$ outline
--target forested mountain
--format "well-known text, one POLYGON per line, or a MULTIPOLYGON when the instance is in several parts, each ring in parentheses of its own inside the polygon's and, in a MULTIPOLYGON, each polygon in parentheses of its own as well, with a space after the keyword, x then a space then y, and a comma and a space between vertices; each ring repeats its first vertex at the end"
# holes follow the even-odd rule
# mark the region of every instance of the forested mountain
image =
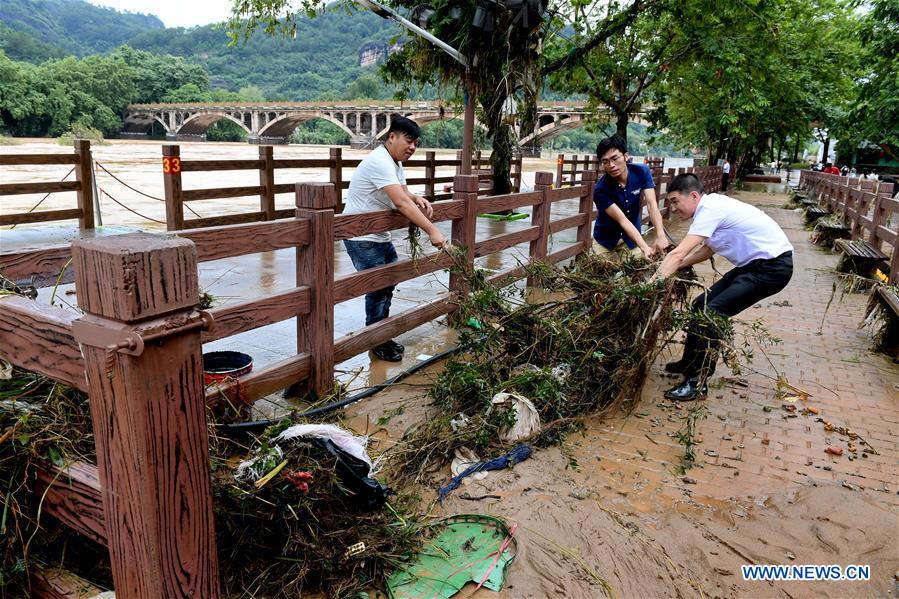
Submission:
POLYGON ((0 5, 0 22, 7 27, 0 29, 0 46, 11 59, 32 61, 68 55, 82 56, 111 50, 144 31, 164 28, 163 24, 156 16, 119 12, 113 9, 95 6, 81 0, 1 0, 0 5), (29 44, 25 38, 12 32, 28 34, 36 44, 29 44), (54 56, 53 47, 58 49, 54 56))
POLYGON ((257 33, 247 42, 231 47, 225 31, 213 26, 205 26, 186 30, 178 28, 147 31, 129 40, 128 44, 137 49, 183 56, 186 60, 205 66, 213 85, 235 90, 247 85, 255 85, 262 89, 268 99, 293 100, 343 99, 348 86, 365 74, 375 72, 373 67, 359 68, 358 49, 369 41, 387 42, 401 33, 395 25, 366 11, 349 15, 342 13, 326 13, 312 20, 306 18, 299 20, 295 40, 257 33))
POLYGON ((81 0, 1 0, 0 5, 0 47, 10 59, 38 64, 50 59, 110 52, 122 44, 161 55, 176 55, 208 71, 212 87, 235 91, 247 86, 257 86, 269 100, 295 100, 341 99, 363 96, 389 99, 394 91, 381 85, 373 67, 359 68, 359 48, 369 41, 389 42, 401 34, 397 26, 366 11, 353 13, 326 13, 314 19, 299 19, 295 40, 259 33, 233 47, 224 29, 213 25, 190 28, 165 28, 157 17, 123 13, 91 5, 81 0))

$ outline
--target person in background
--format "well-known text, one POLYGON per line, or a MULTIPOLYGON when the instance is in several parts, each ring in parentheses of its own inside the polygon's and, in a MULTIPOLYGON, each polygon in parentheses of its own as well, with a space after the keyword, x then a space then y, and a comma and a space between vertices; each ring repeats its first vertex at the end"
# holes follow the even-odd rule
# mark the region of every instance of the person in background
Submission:
POLYGON ((722 167, 722 191, 725 192, 728 190, 730 176, 731 166, 727 158, 725 158, 722 167))
MULTIPOLYGON (((701 180, 693 174, 683 174, 675 177, 668 186, 667 197, 673 212, 684 220, 693 218, 687 236, 663 259, 653 279, 666 278, 678 271, 708 259, 718 253, 735 265, 692 303, 694 312, 710 313, 729 318, 734 316, 763 299, 781 291, 790 281, 793 271, 792 247, 785 233, 773 219, 756 207, 721 194, 705 194, 701 180)), ((677 401, 688 401, 707 396, 707 380, 715 371, 720 332, 712 321, 700 325, 693 325, 687 332, 682 359, 665 365, 665 371, 683 374, 685 381, 665 392, 665 398, 677 401)))
POLYGON ((662 222, 651 172, 646 165, 630 163, 625 140, 617 134, 600 141, 597 147, 597 155, 605 173, 597 182, 592 196, 598 211, 593 233, 595 251, 603 253, 615 250, 622 242, 632 250, 638 246, 647 258, 664 251, 669 245, 662 222), (651 248, 641 235, 641 218, 643 205, 647 207, 649 218, 656 231, 656 240, 651 248))
MULTIPOLYGON (((443 248, 447 242, 444 236, 430 220, 433 210, 429 201, 408 191, 401 163, 411 157, 416 150, 421 131, 416 122, 396 114, 391 116, 391 123, 386 141, 370 153, 359 165, 352 176, 343 214, 358 213, 394 209, 420 228, 429 238, 434 247, 443 248)), ((368 234, 345 240, 344 244, 356 270, 360 271, 396 262, 398 257, 389 232, 368 234)), ((395 286, 389 286, 365 295, 365 325, 369 326, 388 317, 395 286)), ((404 347, 392 339, 370 350, 378 359, 394 362, 401 362, 404 347)))
POLYGON ((834 174, 839 175, 840 173, 840 169, 835 166, 831 163, 830 164, 829 162, 825 164, 825 167, 823 171, 826 174, 834 174))
POLYGON ((850 177, 855 177, 857 176, 857 172, 855 167, 854 166, 849 170, 848 175, 850 177))

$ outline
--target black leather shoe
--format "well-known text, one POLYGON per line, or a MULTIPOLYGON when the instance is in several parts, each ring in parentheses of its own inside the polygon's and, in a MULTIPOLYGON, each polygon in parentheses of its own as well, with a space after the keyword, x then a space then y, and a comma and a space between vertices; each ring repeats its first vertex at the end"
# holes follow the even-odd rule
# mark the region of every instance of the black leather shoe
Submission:
POLYGON ((385 343, 371 349, 371 353, 379 359, 391 362, 398 362, 402 361, 402 353, 398 352, 392 347, 385 343))
POLYGON ((682 359, 677 361, 669 362, 665 364, 664 369, 666 372, 676 374, 682 374, 685 372, 685 368, 686 364, 682 359))
POLYGON ((684 381, 680 384, 672 388, 665 392, 664 397, 671 400, 678 401, 691 401, 707 397, 708 389, 707 385, 699 386, 697 379, 691 378, 684 381))
POLYGON ((396 352, 401 354, 405 351, 405 347, 401 344, 391 339, 382 344, 385 346, 390 347, 396 352))

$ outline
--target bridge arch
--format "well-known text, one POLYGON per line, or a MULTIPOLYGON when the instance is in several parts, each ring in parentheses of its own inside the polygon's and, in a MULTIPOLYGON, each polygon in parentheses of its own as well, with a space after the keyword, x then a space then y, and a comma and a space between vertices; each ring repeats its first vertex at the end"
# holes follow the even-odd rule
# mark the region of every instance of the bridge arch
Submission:
POLYGON ((352 139, 357 135, 352 131, 343 123, 329 114, 321 113, 285 113, 269 121, 268 124, 260 128, 258 135, 261 137, 274 138, 288 138, 301 123, 313 120, 320 119, 326 121, 335 125, 347 134, 352 139))
POLYGON ((538 117, 538 127, 536 131, 522 138, 518 143, 522 146, 538 146, 549 140, 554 138, 563 133, 583 126, 587 120, 579 115, 564 114, 552 115, 543 114, 538 117))
POLYGON ((141 134, 145 134, 150 130, 154 123, 159 123, 162 127, 166 134, 170 133, 170 129, 167 122, 158 114, 136 113, 138 114, 130 115, 123 121, 123 133, 141 134))
MULTIPOLYGON (((459 120, 460 121, 464 120, 464 115, 455 113, 446 113, 442 116, 438 115, 403 115, 414 120, 421 127, 439 121, 459 120)), ((389 122, 386 126, 378 132, 376 138, 381 141, 386 140, 389 129, 389 122)), ((480 121, 475 119, 475 128, 486 131, 486 126, 480 121)))
POLYGON ((250 136, 252 130, 245 123, 243 119, 239 119, 231 114, 223 112, 203 112, 191 115, 181 123, 175 132, 176 135, 200 135, 205 134, 212 125, 223 119, 232 121, 240 127, 250 136))

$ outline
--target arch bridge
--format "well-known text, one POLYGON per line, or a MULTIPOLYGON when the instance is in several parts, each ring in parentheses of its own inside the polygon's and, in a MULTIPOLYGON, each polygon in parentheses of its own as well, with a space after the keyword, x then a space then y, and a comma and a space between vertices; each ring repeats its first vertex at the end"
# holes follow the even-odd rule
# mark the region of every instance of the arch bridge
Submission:
MULTIPOLYGON (((397 113, 412 119, 422 125, 438 120, 462 118, 461 110, 448 107, 436 102, 389 103, 347 102, 302 102, 280 103, 267 102, 263 103, 204 103, 136 104, 127 106, 122 136, 146 136, 154 123, 160 124, 169 140, 205 141, 207 130, 215 123, 222 120, 234 122, 246 132, 249 143, 266 144, 286 144, 292 133, 300 123, 321 118, 335 125, 349 135, 352 147, 371 147, 386 137, 390 115, 397 113)), ((538 153, 542 144, 560 134, 584 125, 590 113, 584 103, 568 102, 544 102, 539 105, 535 130, 519 133, 519 144, 526 154, 538 153)), ((633 115, 632 122, 643 122, 639 115, 633 115)))

